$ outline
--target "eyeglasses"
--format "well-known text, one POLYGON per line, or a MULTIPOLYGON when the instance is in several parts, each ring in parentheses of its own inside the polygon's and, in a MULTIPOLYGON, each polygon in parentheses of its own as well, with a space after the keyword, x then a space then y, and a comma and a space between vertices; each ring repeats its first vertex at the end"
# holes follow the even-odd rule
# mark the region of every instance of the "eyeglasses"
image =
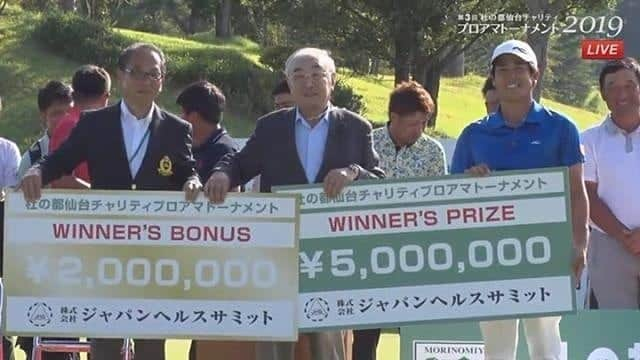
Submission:
POLYGON ((133 78, 137 80, 143 80, 150 79, 156 81, 160 81, 163 77, 163 76, 162 72, 156 70, 152 70, 148 72, 146 72, 131 68, 123 68, 122 71, 133 78))
POLYGON ((291 76, 292 81, 295 82, 300 82, 304 81, 307 77, 311 78, 312 82, 317 83, 326 78, 328 74, 327 72, 323 71, 315 71, 317 72, 307 73, 296 73, 291 76))

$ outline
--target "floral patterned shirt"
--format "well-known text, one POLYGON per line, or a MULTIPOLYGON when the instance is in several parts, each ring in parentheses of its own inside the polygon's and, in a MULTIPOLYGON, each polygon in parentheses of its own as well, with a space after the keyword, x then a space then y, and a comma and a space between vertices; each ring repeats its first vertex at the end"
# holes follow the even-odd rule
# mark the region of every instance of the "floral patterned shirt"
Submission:
POLYGON ((445 175, 447 171, 446 159, 444 150, 441 144, 434 139, 424 134, 413 144, 409 146, 403 147, 397 150, 388 130, 388 125, 372 131, 373 145, 380 158, 380 162, 379 166, 384 170, 387 178, 428 177, 445 175))

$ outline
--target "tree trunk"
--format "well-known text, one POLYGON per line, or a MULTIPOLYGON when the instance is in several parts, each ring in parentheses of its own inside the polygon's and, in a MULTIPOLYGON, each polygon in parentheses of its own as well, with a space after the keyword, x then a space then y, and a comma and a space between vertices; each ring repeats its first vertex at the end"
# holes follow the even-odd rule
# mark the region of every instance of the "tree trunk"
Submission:
POLYGON ((404 81, 408 81, 410 72, 410 49, 403 44, 403 41, 396 40, 395 45, 394 70, 394 84, 398 84, 404 81))
POLYGON ((220 0, 216 13, 216 37, 227 38, 231 37, 231 21, 230 23, 232 0, 220 0))
POLYGON ((96 4, 96 0, 80 0, 79 3, 78 11, 84 16, 89 19, 94 19, 95 17, 95 13, 94 9, 100 4, 96 4))
POLYGON ((406 32, 407 28, 397 23, 394 26, 394 43, 395 47, 394 62, 394 82, 396 85, 404 81, 408 81, 409 79, 411 67, 411 54, 413 45, 410 38, 406 32))
POLYGON ((259 7, 256 5, 247 5, 246 10, 248 14, 248 22, 253 26, 259 44, 263 47, 271 46, 275 42, 273 39, 267 38, 268 29, 267 26, 267 17, 263 7, 259 7))
POLYGON ((391 15, 393 36, 392 37, 395 50, 394 59, 394 80, 395 84, 409 80, 411 72, 412 59, 417 45, 418 34, 420 27, 416 24, 416 20, 412 13, 412 4, 415 8, 415 4, 401 0, 393 0, 393 12, 391 15))
POLYGON ((193 3, 189 1, 189 7, 190 11, 188 17, 181 17, 177 7, 177 3, 172 2, 168 2, 165 9, 159 9, 151 11, 145 11, 149 13, 153 12, 155 18, 159 12, 163 17, 165 14, 173 20, 177 25, 181 31, 187 34, 192 34, 196 31, 192 30, 198 25, 193 24, 197 21, 192 17, 197 16, 197 11, 194 7, 193 3))
POLYGON ((377 59, 372 59, 371 63, 371 67, 370 74, 373 75, 378 75, 380 71, 380 59, 379 59, 375 58, 377 59))
POLYGON ((76 10, 76 1, 74 0, 59 0, 59 5, 61 9, 65 12, 75 12, 76 10))
POLYGON ((414 75, 414 80, 420 83, 430 94, 434 102, 435 106, 434 114, 428 125, 430 127, 435 127, 438 113, 438 98, 442 69, 442 65, 438 63, 436 59, 423 55, 419 56, 416 56, 414 75))
POLYGON ((539 76, 537 84, 533 91, 533 96, 536 101, 540 101, 541 96, 543 88, 543 76, 545 72, 547 64, 547 50, 549 38, 549 34, 544 34, 536 33, 534 34, 528 34, 527 41, 534 51, 536 55, 538 63, 539 76))
MULTIPOLYGON (((543 88, 543 77, 547 64, 547 50, 550 33, 543 34, 540 32, 530 32, 527 36, 527 41, 536 55, 538 63, 539 77, 537 85, 533 92, 533 96, 536 101, 540 100, 543 88)), ((555 0, 552 4, 552 0, 526 0, 527 9, 529 14, 549 14, 552 19, 557 15, 558 11, 562 9, 566 4, 566 0, 555 0)))
POLYGON ((205 31, 207 27, 206 20, 202 16, 202 11, 199 9, 192 8, 189 16, 187 29, 189 34, 193 34, 199 32, 205 31))
POLYGON ((447 64, 443 70, 442 75, 446 77, 463 77, 465 74, 465 59, 464 52, 462 52, 456 56, 449 62, 447 64))
POLYGON ((80 0, 79 4, 78 11, 81 15, 88 18, 90 14, 90 5, 88 4, 88 0, 80 0))
POLYGON ((434 101, 435 107, 433 116, 429 122, 428 126, 435 129, 439 108, 437 99, 438 98, 442 69, 438 64, 427 69, 425 73, 425 77, 422 83, 423 87, 428 91, 434 101))
POLYGON ((625 49, 624 47, 625 56, 630 56, 636 58, 636 59, 640 57, 640 43, 636 40, 640 38, 640 22, 637 21, 637 17, 640 13, 640 3, 636 0, 623 0, 619 3, 616 15, 622 17, 623 21, 620 25, 622 29, 620 34, 615 37, 624 40, 625 49))

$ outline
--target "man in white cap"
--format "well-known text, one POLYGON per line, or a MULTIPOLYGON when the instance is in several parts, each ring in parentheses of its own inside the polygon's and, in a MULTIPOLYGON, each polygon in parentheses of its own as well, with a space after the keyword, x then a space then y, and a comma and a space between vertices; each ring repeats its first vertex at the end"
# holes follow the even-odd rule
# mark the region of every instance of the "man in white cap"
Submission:
MULTIPOLYGON (((579 132, 574 124, 568 117, 542 106, 533 99, 533 91, 538 81, 539 73, 535 54, 527 43, 510 39, 496 47, 491 58, 491 79, 498 93, 500 103, 497 111, 467 126, 457 141, 451 168, 452 173, 466 173, 476 176, 483 176, 495 171, 565 166, 569 168, 573 232, 574 261, 572 267, 577 279, 580 275, 585 263, 587 236, 588 204, 583 179, 583 165, 584 159, 580 146, 579 132)), ((537 360, 560 359, 561 345, 559 330, 560 316, 531 318, 524 320, 530 358, 537 360)), ((518 319, 480 322, 480 326, 485 344, 485 360, 506 360, 515 359, 517 345, 518 319)))

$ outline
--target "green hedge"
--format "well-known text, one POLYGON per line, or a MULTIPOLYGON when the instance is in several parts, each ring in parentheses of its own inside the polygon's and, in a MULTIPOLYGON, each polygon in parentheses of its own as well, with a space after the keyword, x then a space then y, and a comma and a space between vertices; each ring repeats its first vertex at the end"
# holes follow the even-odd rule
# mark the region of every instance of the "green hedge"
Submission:
POLYGON ((264 48, 260 57, 260 62, 270 67, 274 71, 278 71, 283 72, 287 58, 295 51, 295 47, 289 46, 280 45, 278 46, 272 46, 264 48))
POLYGON ((64 14, 56 12, 43 17, 36 25, 32 36, 51 51, 78 62, 91 63, 105 67, 111 70, 115 68, 119 52, 131 42, 99 22, 87 20, 72 14, 64 14))
POLYGON ((362 115, 366 115, 366 104, 363 96, 356 93, 353 88, 348 85, 344 81, 338 80, 336 83, 332 96, 332 102, 336 105, 345 108, 362 115))
MULTIPOLYGON (((270 111, 272 107, 270 93, 277 80, 276 74, 258 66, 237 51, 211 47, 191 48, 187 46, 180 48, 163 48, 168 60, 167 65, 167 80, 179 87, 200 79, 206 79, 221 87, 233 107, 244 107, 249 114, 260 114, 270 111)), ((54 13, 44 17, 36 26, 33 34, 34 38, 53 52, 79 62, 96 64, 105 67, 111 71, 115 70, 119 53, 122 49, 136 41, 111 29, 102 23, 91 21, 75 15, 54 13)))

